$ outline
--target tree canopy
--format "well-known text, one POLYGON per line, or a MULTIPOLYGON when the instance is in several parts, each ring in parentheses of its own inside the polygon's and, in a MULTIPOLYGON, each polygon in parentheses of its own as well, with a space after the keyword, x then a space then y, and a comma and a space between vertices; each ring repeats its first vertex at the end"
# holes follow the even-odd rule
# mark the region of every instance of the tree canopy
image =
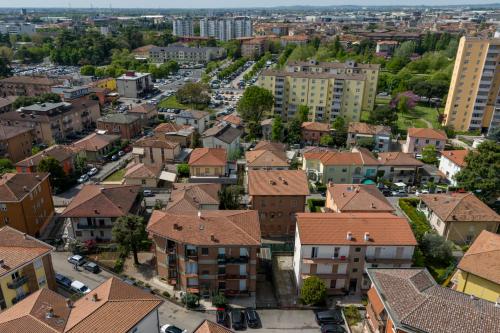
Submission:
POLYGON ((138 255, 137 255, 142 243, 148 240, 148 235, 146 231, 146 226, 143 217, 135 215, 128 215, 126 216, 122 216, 117 219, 113 225, 112 233, 114 241, 119 244, 124 253, 133 252, 134 260, 134 264, 139 264, 138 255))
POLYGON ((60 190, 67 186, 67 176, 64 171, 63 167, 60 164, 54 157, 50 156, 46 156, 40 161, 38 165, 37 170, 41 172, 46 172, 50 174, 49 177, 51 183, 53 187, 60 190))
POLYGON ((271 136, 271 140, 273 141, 280 142, 283 140, 284 128, 282 118, 278 116, 274 118, 272 125, 271 136))
POLYGON ((189 104, 193 105, 206 106, 210 102, 210 98, 209 90, 208 86, 202 83, 187 83, 178 90, 176 94, 176 97, 179 102, 183 104, 189 104))
POLYGON ((314 305, 322 303, 325 299, 327 295, 326 285, 319 277, 315 276, 310 276, 304 280, 301 290, 301 299, 305 304, 310 305, 314 305))
POLYGON ((238 103, 237 109, 239 114, 245 122, 249 124, 250 134, 255 136, 258 127, 260 127, 260 122, 263 118, 265 114, 271 112, 274 102, 274 97, 271 91, 257 86, 249 86, 244 92, 238 103))

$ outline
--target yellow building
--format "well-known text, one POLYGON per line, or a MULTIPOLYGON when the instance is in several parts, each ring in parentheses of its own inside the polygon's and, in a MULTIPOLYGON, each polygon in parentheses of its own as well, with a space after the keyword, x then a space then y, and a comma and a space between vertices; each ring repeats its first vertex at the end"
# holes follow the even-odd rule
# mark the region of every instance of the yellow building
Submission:
POLYGON ((500 87, 500 72, 499 68, 500 52, 500 38, 467 37, 462 37, 459 44, 448 96, 445 108, 443 124, 459 131, 478 130, 491 131, 500 125, 500 99, 497 99, 500 87))
POLYGON ((348 121, 360 121, 361 110, 373 110, 376 93, 379 65, 363 64, 358 64, 354 62, 338 63, 320 63, 313 61, 309 62, 290 62, 284 71, 270 70, 264 71, 259 79, 259 85, 273 92, 276 101, 272 112, 286 120, 294 117, 300 104, 309 106, 309 121, 326 122, 332 122, 338 116, 342 116, 348 121))
POLYGON ((190 177, 222 177, 226 175, 227 171, 227 153, 225 149, 221 148, 197 148, 192 151, 188 164, 190 171, 190 177))
POLYGON ((56 290, 55 277, 51 259, 52 247, 28 235, 10 227, 7 226, 0 229, 0 310, 10 307, 26 297, 30 294, 44 287, 48 287, 49 289, 56 290))
POLYGON ((107 78, 96 81, 94 84, 94 86, 99 88, 108 89, 112 91, 116 91, 117 87, 116 79, 114 78, 107 78))
POLYGON ((493 302, 500 302, 500 235, 492 233, 484 230, 476 239, 459 263, 457 272, 453 278, 454 285, 453 289, 471 295, 493 302))

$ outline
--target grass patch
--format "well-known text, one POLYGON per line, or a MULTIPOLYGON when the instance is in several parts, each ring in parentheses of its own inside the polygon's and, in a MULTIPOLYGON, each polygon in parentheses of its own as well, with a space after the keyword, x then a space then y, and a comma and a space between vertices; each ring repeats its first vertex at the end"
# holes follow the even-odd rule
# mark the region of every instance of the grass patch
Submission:
POLYGON ((357 307, 351 305, 345 308, 344 309, 344 314, 346 318, 348 325, 351 326, 355 325, 360 322, 362 321, 361 315, 357 307))
POLYGON ((175 95, 173 95, 167 98, 166 98, 159 102, 158 107, 168 108, 179 109, 185 109, 204 110, 210 112, 214 111, 212 109, 208 109, 207 105, 203 104, 183 104, 178 101, 175 95))
POLYGON ((105 181, 121 181, 123 178, 125 173, 125 169, 123 168, 118 170, 106 178, 105 181))
POLYGON ((438 121, 439 114, 443 112, 443 109, 441 108, 437 110, 435 108, 424 106, 420 104, 415 107, 415 108, 407 113, 398 113, 398 120, 397 122, 398 130, 406 132, 407 128, 412 127, 423 128, 427 128, 429 123, 433 129, 440 129, 441 125, 438 121))

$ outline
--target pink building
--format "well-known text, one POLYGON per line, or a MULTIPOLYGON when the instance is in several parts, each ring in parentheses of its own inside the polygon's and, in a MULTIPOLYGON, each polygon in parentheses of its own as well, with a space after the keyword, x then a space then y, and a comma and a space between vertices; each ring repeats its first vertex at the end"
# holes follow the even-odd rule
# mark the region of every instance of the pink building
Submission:
POLYGON ((441 130, 437 130, 428 128, 408 128, 408 132, 406 142, 402 146, 402 151, 405 153, 421 153, 423 148, 430 145, 434 145, 438 151, 443 151, 446 143, 447 137, 445 132, 441 130))

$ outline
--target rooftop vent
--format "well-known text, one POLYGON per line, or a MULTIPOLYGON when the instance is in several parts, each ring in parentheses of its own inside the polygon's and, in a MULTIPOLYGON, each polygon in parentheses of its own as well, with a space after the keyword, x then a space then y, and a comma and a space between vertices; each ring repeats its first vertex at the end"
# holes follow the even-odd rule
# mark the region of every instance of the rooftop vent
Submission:
POLYGON ((6 264, 5 263, 3 259, 0 259, 0 267, 2 267, 6 264))
POLYGON ((352 240, 352 232, 348 231, 346 237, 347 240, 352 240))
POLYGON ((374 209, 377 207, 375 205, 372 201, 371 206, 371 208, 374 209))
POLYGON ((66 305, 68 308, 72 308, 73 306, 72 300, 68 298, 66 300, 66 305))
POLYGON ((54 317, 54 311, 52 307, 50 307, 47 309, 46 318, 49 319, 54 317))
POLYGON ((179 224, 176 223, 175 222, 173 226, 174 230, 180 230, 181 228, 179 224))
POLYGON ((98 295, 97 293, 93 293, 92 296, 92 300, 93 302, 97 302, 99 299, 98 300, 98 295))
POLYGON ((199 230, 204 230, 204 225, 202 224, 199 225, 199 230))
POLYGON ((364 235, 364 241, 369 241, 370 240, 370 236, 369 232, 365 232, 364 235))
POLYGON ((217 240, 214 234, 211 234, 211 241, 213 242, 217 242, 217 240))

